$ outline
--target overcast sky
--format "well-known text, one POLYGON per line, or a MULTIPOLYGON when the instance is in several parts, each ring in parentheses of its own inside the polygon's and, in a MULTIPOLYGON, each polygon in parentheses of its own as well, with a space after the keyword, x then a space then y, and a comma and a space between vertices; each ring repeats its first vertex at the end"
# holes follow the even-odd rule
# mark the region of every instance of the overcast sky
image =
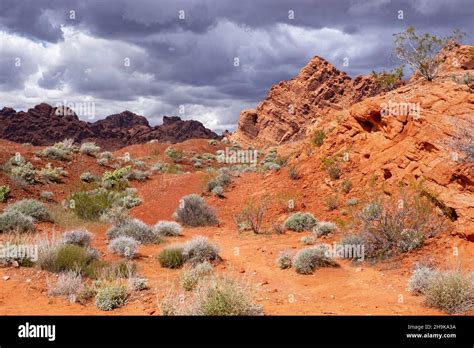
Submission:
MULTIPOLYGON (((368 73, 373 70, 390 69, 400 63, 392 56, 393 34, 413 25, 420 31, 448 35, 455 27, 466 32, 465 43, 472 43, 474 32, 473 24, 474 6, 472 0, 264 0, 57 0, 0 0, 0 107, 9 106, 22 111, 41 102, 56 103, 88 103, 95 106, 95 118, 101 118, 127 109, 147 117, 152 124, 159 124, 163 115, 178 115, 185 119, 197 119, 213 130, 234 129, 241 109, 253 107, 266 96, 268 89, 274 84, 294 76, 313 56, 318 55, 352 76, 368 73), (343 66, 344 58, 348 58, 348 66, 343 66), (403 19, 399 19, 401 9, 403 19)), ((87 121, 87 112, 79 116, 87 121)))

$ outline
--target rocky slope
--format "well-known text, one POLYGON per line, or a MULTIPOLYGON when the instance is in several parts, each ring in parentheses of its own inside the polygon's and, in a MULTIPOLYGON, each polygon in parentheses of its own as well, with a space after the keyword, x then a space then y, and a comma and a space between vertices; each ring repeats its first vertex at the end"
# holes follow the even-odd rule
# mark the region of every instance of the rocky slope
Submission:
POLYGON ((88 140, 94 140, 104 148, 113 149, 132 144, 142 143, 155 139, 161 142, 175 143, 194 138, 218 138, 217 134, 206 128, 199 121, 189 120, 184 121, 175 116, 170 117, 164 116, 162 125, 151 127, 144 116, 137 115, 129 111, 125 111, 119 114, 110 115, 105 118, 92 123, 80 120, 73 111, 55 108, 43 102, 26 112, 17 112, 13 109, 6 107, 0 110, 0 138, 22 143, 30 143, 34 145, 48 145, 66 138, 72 138, 77 142, 88 140))
POLYGON ((233 140, 246 144, 251 143, 255 145, 265 146, 285 143, 303 138, 305 134, 305 126, 312 121, 333 111, 340 110, 365 97, 375 95, 378 89, 371 77, 359 77, 352 79, 344 72, 340 71, 325 60, 316 56, 301 70, 297 76, 288 81, 283 81, 271 88, 265 100, 258 105, 256 109, 245 110, 241 112, 238 130, 232 136, 233 140))
POLYGON ((474 166, 473 160, 474 114, 474 96, 470 87, 458 81, 468 73, 474 76, 472 51, 474 46, 460 46, 448 55, 442 67, 439 78, 431 82, 415 77, 406 85, 390 92, 367 98, 351 106, 346 110, 328 113, 326 117, 308 128, 309 135, 318 129, 323 129, 327 135, 320 149, 311 144, 309 137, 293 147, 290 163, 298 167, 308 187, 318 187, 318 195, 325 196, 335 194, 342 200, 344 195, 340 189, 343 180, 351 180, 353 187, 351 194, 365 195, 370 190, 370 181, 387 194, 392 194, 402 185, 420 184, 442 209, 450 213, 452 220, 456 221, 456 230, 461 232, 469 241, 474 241, 474 166), (321 176, 321 161, 330 157, 339 159, 342 175, 339 180, 332 180, 326 175, 321 176), (346 153, 346 162, 342 159, 346 153))

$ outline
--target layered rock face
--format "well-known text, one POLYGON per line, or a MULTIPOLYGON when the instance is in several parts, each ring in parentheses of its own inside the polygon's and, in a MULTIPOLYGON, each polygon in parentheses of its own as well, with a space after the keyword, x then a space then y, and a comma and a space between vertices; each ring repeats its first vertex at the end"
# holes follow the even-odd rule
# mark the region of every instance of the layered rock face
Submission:
POLYGON ((316 56, 302 69, 296 77, 288 81, 283 81, 271 88, 265 100, 258 105, 256 109, 242 110, 237 132, 232 135, 232 139, 244 143, 251 143, 255 145, 264 146, 280 144, 304 138, 305 132, 305 126, 313 120, 326 114, 332 110, 340 110, 365 97, 375 95, 378 89, 370 77, 359 77, 353 80, 345 73, 340 71, 323 59, 316 56))
POLYGON ((323 181, 328 177, 320 169, 321 159, 348 152, 348 162, 342 162, 343 172, 342 179, 351 180, 354 186, 353 193, 364 194, 368 188, 367 183, 375 177, 386 192, 396 191, 401 182, 407 185, 419 183, 425 188, 441 208, 452 212, 451 218, 457 221, 456 228, 464 233, 468 240, 474 241, 474 94, 469 85, 460 82, 462 77, 469 73, 474 76, 474 60, 472 54, 474 46, 460 46, 451 52, 441 67, 439 77, 432 82, 417 78, 412 78, 410 83, 395 90, 362 100, 344 111, 344 115, 331 131, 327 124, 322 123, 308 131, 312 132, 318 127, 326 130, 327 136, 322 147, 316 150, 308 141, 302 144, 294 160, 294 164, 299 166, 309 185, 319 185, 322 194, 331 192, 340 183, 323 181))
POLYGON ((207 138, 211 139, 218 138, 217 134, 206 128, 199 121, 189 120, 184 121, 175 116, 171 117, 164 116, 162 125, 151 127, 146 118, 128 111, 108 116, 104 119, 91 123, 80 120, 72 110, 60 109, 51 106, 43 102, 26 112, 17 112, 13 109, 6 107, 0 110, 0 138, 22 143, 30 143, 34 145, 49 145, 67 138, 71 138, 78 142, 93 140, 105 148, 112 149, 122 147, 127 145, 146 142, 153 139, 163 142, 174 143, 193 138, 207 138))

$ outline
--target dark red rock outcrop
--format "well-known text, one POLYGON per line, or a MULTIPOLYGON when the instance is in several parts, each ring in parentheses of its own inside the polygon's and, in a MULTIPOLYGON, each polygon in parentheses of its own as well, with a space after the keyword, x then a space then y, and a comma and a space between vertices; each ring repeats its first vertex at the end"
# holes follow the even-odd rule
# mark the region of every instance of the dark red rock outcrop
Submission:
POLYGON ((152 127, 146 118, 129 111, 111 115, 92 123, 80 120, 72 110, 53 107, 44 102, 25 112, 16 112, 13 108, 5 107, 0 110, 0 138, 22 143, 30 143, 34 145, 49 145, 67 138, 73 138, 76 142, 95 141, 101 146, 108 149, 113 149, 132 144, 143 143, 154 139, 160 142, 175 143, 194 138, 200 138, 213 139, 218 138, 217 134, 203 126, 200 122, 193 120, 182 120, 176 116, 164 116, 162 125, 152 127))

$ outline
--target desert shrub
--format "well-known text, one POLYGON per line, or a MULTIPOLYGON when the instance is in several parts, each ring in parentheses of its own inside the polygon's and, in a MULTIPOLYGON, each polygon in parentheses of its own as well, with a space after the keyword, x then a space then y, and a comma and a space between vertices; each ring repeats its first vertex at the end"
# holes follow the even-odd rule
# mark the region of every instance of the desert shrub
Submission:
POLYGON ((83 291, 84 285, 83 280, 81 274, 72 270, 70 271, 60 273, 55 283, 48 283, 48 294, 51 296, 63 296, 69 298, 70 302, 75 302, 78 294, 83 291))
POLYGON ((119 168, 113 171, 107 171, 103 174, 102 179, 102 186, 107 189, 112 189, 121 191, 121 190, 125 189, 128 185, 127 179, 126 179, 131 171, 131 166, 125 166, 127 167, 119 168))
POLYGON ((201 279, 212 274, 213 274, 213 268, 211 264, 206 262, 196 265, 195 267, 191 267, 184 270, 180 277, 180 281, 181 285, 185 291, 191 291, 195 289, 201 279))
POLYGON ((100 260, 93 260, 83 272, 88 277, 105 281, 114 281, 118 279, 129 279, 136 275, 136 264, 127 259, 116 262, 110 263, 100 260))
POLYGON ((211 316, 241 316, 262 315, 263 311, 262 307, 253 303, 251 297, 251 291, 249 285, 238 282, 230 278, 213 276, 206 278, 206 282, 200 282, 192 294, 186 297, 190 301, 183 301, 181 296, 175 296, 168 294, 161 304, 161 311, 163 315, 188 315, 211 316))
POLYGON ((226 173, 222 173, 213 178, 208 180, 206 186, 206 190, 209 192, 213 192, 214 188, 218 187, 219 186, 223 188, 227 187, 231 182, 232 181, 230 175, 226 173))
POLYGON ((319 237, 325 235, 326 235, 332 232, 337 228, 336 224, 331 222, 319 221, 313 229, 313 233, 317 236, 319 237))
POLYGON ((317 268, 322 267, 337 266, 336 262, 331 258, 325 255, 327 249, 323 246, 319 245, 317 246, 300 250, 295 256, 293 262, 293 266, 298 274, 310 274, 317 268))
POLYGON ((325 132, 322 130, 317 130, 313 135, 313 136, 311 139, 311 143, 316 146, 319 147, 323 145, 325 137, 325 132))
POLYGON ((221 186, 216 186, 212 189, 212 193, 217 197, 221 197, 220 198, 224 197, 223 192, 224 194, 224 188, 221 186))
POLYGON ((156 163, 151 166, 151 170, 154 172, 163 172, 166 165, 167 164, 160 162, 158 162, 156 163))
POLYGON ((111 285, 100 288, 97 292, 96 298, 95 300, 97 308, 104 311, 109 311, 114 309, 122 307, 126 304, 128 295, 127 290, 124 286, 118 285, 111 285))
POLYGON ((53 192, 47 191, 42 191, 40 194, 40 198, 43 200, 50 202, 54 201, 54 196, 53 192))
POLYGON ((26 163, 21 163, 17 165, 12 166, 9 171, 11 175, 13 178, 17 178, 23 181, 27 184, 34 184, 36 181, 36 172, 33 166, 30 162, 24 162, 26 163))
POLYGON ((67 231, 63 233, 62 238, 62 242, 66 244, 70 244, 77 245, 83 247, 88 247, 90 244, 93 237, 92 233, 86 230, 70 230, 72 231, 67 231))
POLYGON ((135 257, 138 250, 139 242, 130 237, 122 236, 116 238, 111 241, 108 247, 109 251, 118 254, 127 258, 131 259, 135 257))
POLYGON ((196 314, 207 316, 248 316, 263 315, 263 308, 259 305, 254 304, 251 299, 248 288, 230 278, 221 278, 213 278, 205 287, 199 289, 196 314))
POLYGON ((131 170, 126 177, 127 179, 131 180, 140 181, 144 181, 150 178, 150 173, 146 171, 138 170, 131 170))
POLYGON ((107 166, 109 162, 109 160, 105 158, 98 158, 96 161, 97 164, 101 166, 107 166))
POLYGON ((53 146, 58 149, 62 150, 68 154, 71 154, 78 151, 79 150, 77 146, 75 145, 74 141, 75 140, 71 138, 67 138, 62 141, 54 144, 53 146))
POLYGON ((381 204, 377 202, 373 202, 368 204, 363 208, 361 215, 361 218, 366 221, 373 221, 379 219, 381 215, 382 209, 381 204))
POLYGON ((287 171, 288 175, 289 178, 293 180, 298 180, 300 176, 297 169, 294 167, 289 167, 287 171))
MULTIPOLYGON (((453 137, 449 138, 447 145, 454 150, 456 154, 458 153, 463 154, 455 159, 458 161, 470 163, 474 163, 474 120, 471 118, 466 121, 456 120, 454 127, 454 132, 453 137)), ((474 87, 474 83, 472 86, 474 87)))
POLYGON ((340 244, 344 246, 345 245, 363 245, 365 244, 365 240, 364 239, 361 235, 354 234, 350 234, 345 236, 341 239, 340 244))
POLYGON ((352 187, 352 182, 349 180, 344 180, 341 186, 342 191, 345 193, 349 193, 351 191, 352 187))
POLYGON ((190 240, 185 243, 183 249, 183 256, 186 261, 194 265, 204 262, 218 260, 219 258, 219 248, 216 244, 209 241, 206 237, 202 236, 197 236, 190 240))
POLYGON ((216 146, 218 143, 218 141, 214 139, 211 139, 208 141, 209 145, 216 146))
POLYGON ((1 186, 0 187, 0 202, 5 202, 7 200, 10 195, 11 191, 10 187, 7 185, 3 185, 1 186))
POLYGON ((151 170, 163 173, 174 174, 178 174, 183 173, 182 168, 179 164, 168 164, 159 162, 151 166, 151 170))
POLYGON ((465 85, 469 87, 471 90, 474 89, 474 76, 469 72, 466 73, 459 77, 453 76, 453 81, 459 84, 465 85))
POLYGON ((126 207, 120 205, 114 205, 101 214, 99 218, 99 221, 109 223, 115 225, 119 224, 130 218, 126 207))
POLYGON ((4 232, 17 231, 21 233, 30 232, 35 231, 34 220, 32 217, 24 215, 20 212, 16 211, 12 211, 8 212, 0 213, 0 232, 4 232))
POLYGON ((427 305, 438 308, 450 314, 459 313, 470 311, 474 306, 474 283, 472 275, 468 275, 464 274, 460 271, 449 271, 445 272, 437 272, 430 281, 425 291, 426 301, 427 305))
POLYGON ((49 211, 46 205, 39 201, 32 199, 24 199, 7 206, 5 209, 5 212, 18 212, 31 217, 37 221, 50 221, 51 219, 49 211))
POLYGON ((148 280, 145 278, 138 277, 134 276, 129 278, 129 289, 132 291, 142 291, 148 289, 148 280))
POLYGON ((456 42, 465 35, 456 29, 451 36, 441 37, 427 33, 421 35, 417 35, 414 27, 410 26, 404 32, 395 34, 395 53, 398 58, 406 63, 410 66, 414 73, 419 72, 426 80, 430 81, 438 76, 439 69, 444 57, 439 53, 452 47, 456 42))
POLYGON ((299 240, 305 245, 313 245, 315 242, 315 238, 312 236, 304 236, 299 240))
POLYGON ((351 198, 347 200, 346 203, 347 206, 354 206, 358 204, 359 202, 360 201, 356 198, 351 198))
POLYGON ((215 160, 216 160, 216 155, 215 155, 211 153, 203 153, 201 156, 203 161, 207 161, 206 162, 210 163, 215 160))
POLYGON ((6 163, 4 163, 3 168, 6 171, 10 171, 13 166, 17 166, 26 164, 28 162, 27 161, 18 151, 16 154, 8 159, 6 163))
POLYGON ((327 167, 326 171, 331 179, 336 180, 340 178, 342 173, 342 171, 338 162, 327 167))
POLYGON ((434 206, 428 198, 417 193, 409 195, 405 195, 398 201, 394 198, 380 199, 369 204, 364 207, 357 217, 365 242, 365 250, 367 257, 376 257, 387 256, 394 253, 408 251, 421 247, 426 238, 433 236, 444 230, 447 226, 444 218, 437 213, 434 206))
POLYGON ((176 209, 175 214, 176 220, 181 223, 192 227, 211 225, 217 224, 218 222, 214 208, 211 207, 206 204, 203 198, 196 194, 191 194, 183 197, 178 208, 176 209))
POLYGON ((404 65, 393 69, 392 71, 388 72, 384 70, 379 73, 372 71, 371 75, 374 81, 378 88, 379 92, 383 91, 387 92, 397 87, 401 82, 403 77, 403 73, 404 65))
POLYGON ((277 259, 276 263, 280 269, 287 269, 292 267, 292 261, 293 257, 292 253, 287 251, 282 251, 284 252, 281 252, 277 259))
POLYGON ((333 195, 332 195, 328 197, 327 197, 325 202, 328 209, 328 210, 332 210, 337 209, 338 205, 338 203, 337 196, 333 195))
POLYGON ((241 171, 241 173, 250 173, 255 172, 257 171, 257 167, 255 166, 244 166, 241 171))
POLYGON ((59 167, 53 167, 50 165, 48 165, 43 168, 37 171, 37 175, 45 182, 61 183, 62 181, 62 176, 66 176, 68 175, 66 171, 63 168, 59 167))
POLYGON ((421 247, 425 239, 425 237, 423 233, 419 231, 408 229, 406 229, 401 231, 397 245, 398 250, 402 252, 407 252, 421 247))
POLYGON ((413 272, 411 277, 408 283, 408 290, 415 294, 425 294, 426 291, 429 285, 436 273, 434 269, 430 267, 422 265, 417 265, 413 272))
POLYGON ((93 142, 84 142, 86 143, 82 143, 79 150, 80 153, 88 155, 95 155, 100 151, 100 147, 98 146, 93 142))
POLYGON ((128 196, 124 196, 121 200, 121 202, 120 204, 126 208, 130 209, 139 205, 143 203, 142 199, 141 199, 137 197, 130 196, 126 195, 128 196))
POLYGON ((317 223, 317 219, 310 213, 305 213, 297 212, 288 217, 285 223, 285 229, 291 230, 299 232, 307 230, 311 230, 315 225, 317 223))
POLYGON ((98 156, 99 159, 104 159, 109 160, 113 159, 113 155, 112 153, 108 151, 105 151, 98 154, 98 156))
POLYGON ((161 266, 162 267, 169 268, 173 269, 182 267, 185 261, 183 254, 184 248, 181 246, 171 246, 162 250, 157 256, 157 258, 161 266))
POLYGON ((255 234, 259 234, 261 231, 264 218, 267 210, 268 204, 268 197, 264 197, 258 201, 254 199, 250 199, 246 202, 244 206, 240 212, 233 216, 234 222, 240 232, 244 226, 244 229, 248 229, 252 230, 255 234))
POLYGON ((68 197, 67 202, 69 203, 69 207, 76 215, 82 219, 87 220, 97 220, 113 205, 114 201, 114 197, 104 190, 99 190, 97 191, 89 191, 91 192, 83 191, 74 192, 68 197))
POLYGON ((266 162, 268 163, 264 163, 263 166, 265 170, 269 170, 277 172, 281 169, 281 165, 277 164, 278 163, 266 162))
POLYGON ((41 269, 56 273, 68 271, 75 271, 82 273, 92 261, 96 258, 89 253, 88 249, 72 244, 64 244, 48 250, 49 254, 39 258, 38 263, 41 269))
POLYGON ((124 192, 126 195, 133 196, 137 194, 138 193, 138 189, 131 187, 129 187, 125 189, 124 192))
POLYGON ((135 167, 142 169, 146 168, 146 163, 144 161, 140 160, 131 160, 131 161, 135 167))
POLYGON ((170 146, 165 150, 165 154, 170 158, 177 162, 178 161, 182 160, 184 157, 184 153, 181 151, 174 148, 170 146))
POLYGON ((178 223, 171 221, 160 221, 152 228, 154 229, 154 233, 161 236, 178 236, 182 235, 182 227, 178 223))
POLYGON ((161 241, 160 237, 156 235, 150 227, 143 222, 137 219, 128 219, 120 223, 113 226, 105 233, 109 239, 114 239, 121 236, 130 237, 140 242, 145 243, 158 243, 161 241))
POLYGON ((94 182, 96 180, 95 176, 91 173, 87 171, 85 172, 83 172, 80 176, 80 180, 89 183, 94 182))
POLYGON ((54 146, 48 146, 50 147, 46 147, 42 152, 42 155, 48 158, 55 160, 65 161, 69 160, 69 152, 62 148, 54 146))
POLYGON ((273 223, 272 226, 273 232, 276 234, 281 235, 279 234, 284 234, 285 230, 285 228, 283 224, 279 223, 273 223))

